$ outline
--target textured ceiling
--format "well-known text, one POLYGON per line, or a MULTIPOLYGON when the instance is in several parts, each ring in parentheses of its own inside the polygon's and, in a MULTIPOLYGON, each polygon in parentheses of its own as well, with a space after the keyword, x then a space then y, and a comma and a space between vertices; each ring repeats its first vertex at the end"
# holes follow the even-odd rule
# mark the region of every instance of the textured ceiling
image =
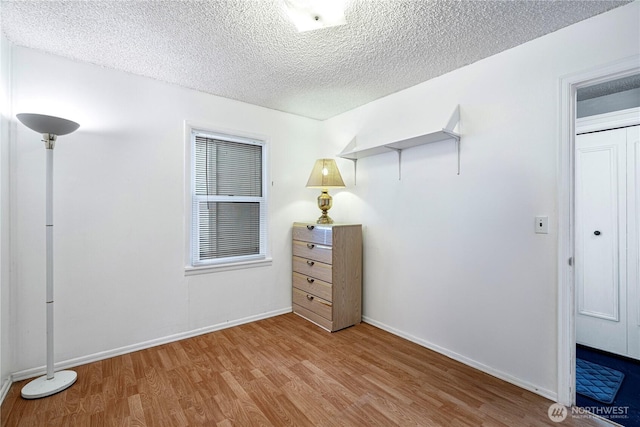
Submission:
POLYGON ((283 0, 137 1, 2 1, 0 5, 2 29, 10 41, 16 44, 153 78, 229 98, 317 119, 325 119, 389 94, 419 83, 624 4, 629 1, 560 1, 346 0, 346 25, 300 33, 288 19, 283 0))

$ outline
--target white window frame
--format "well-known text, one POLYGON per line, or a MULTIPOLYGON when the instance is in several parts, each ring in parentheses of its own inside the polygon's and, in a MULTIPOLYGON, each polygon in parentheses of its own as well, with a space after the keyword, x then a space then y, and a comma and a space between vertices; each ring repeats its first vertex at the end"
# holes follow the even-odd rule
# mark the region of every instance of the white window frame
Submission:
MULTIPOLYGON (((269 175, 269 149, 268 138, 264 136, 236 130, 225 129, 218 126, 185 121, 184 131, 185 159, 185 275, 191 275, 272 265, 272 260, 269 249, 268 240, 269 235, 268 231, 269 195, 268 189, 269 175), (194 222, 197 226, 198 211, 194 202, 195 194, 195 162, 194 147, 196 134, 202 135, 216 139, 262 146, 262 195, 259 199, 264 214, 262 214, 260 248, 259 254, 223 258, 212 260, 200 261, 194 252, 198 246, 198 234, 193 232, 194 222)), ((232 199, 236 201, 245 201, 245 197, 232 199)), ((219 196, 220 202, 229 197, 219 196)))

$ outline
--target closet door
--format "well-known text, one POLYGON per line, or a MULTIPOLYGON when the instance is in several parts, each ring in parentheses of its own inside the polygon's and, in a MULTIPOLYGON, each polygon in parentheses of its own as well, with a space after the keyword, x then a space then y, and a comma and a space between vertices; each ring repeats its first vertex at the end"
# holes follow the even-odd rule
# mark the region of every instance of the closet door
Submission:
POLYGON ((627 355, 636 359, 640 359, 640 252, 639 248, 640 240, 640 125, 626 128, 627 134, 627 213, 628 244, 627 255, 627 281, 628 291, 627 295, 628 319, 628 348, 627 355))
POLYGON ((575 202, 576 222, 576 280, 577 302, 576 327, 578 343, 619 354, 627 354, 627 313, 625 300, 627 291, 626 250, 626 210, 627 128, 580 135, 576 136, 576 156, 575 160, 576 174, 575 202))

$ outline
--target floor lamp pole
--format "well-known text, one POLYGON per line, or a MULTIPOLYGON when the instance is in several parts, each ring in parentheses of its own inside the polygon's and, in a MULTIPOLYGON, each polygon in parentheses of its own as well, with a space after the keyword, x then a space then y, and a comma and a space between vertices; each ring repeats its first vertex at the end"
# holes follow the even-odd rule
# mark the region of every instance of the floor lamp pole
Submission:
POLYGON ((54 134, 52 143, 45 142, 46 146, 46 218, 45 222, 46 234, 46 334, 46 353, 47 357, 46 364, 46 375, 48 381, 54 379, 54 370, 53 353, 54 355, 53 340, 54 333, 53 326, 54 322, 53 313, 53 304, 54 300, 53 291, 54 280, 53 271, 53 145, 55 142, 55 136, 54 134))
POLYGON ((67 370, 54 373, 54 312, 53 308, 54 302, 53 231, 53 151, 58 134, 62 135, 73 132, 79 127, 77 123, 55 117, 32 114, 18 114, 18 119, 31 129, 42 133, 43 141, 45 143, 46 159, 45 169, 46 173, 46 214, 45 218, 46 240, 46 375, 36 378, 23 387, 21 394, 24 399, 35 399, 49 396, 64 390, 74 384, 77 379, 76 372, 67 370), (44 129, 52 129, 57 133, 49 133, 44 129))

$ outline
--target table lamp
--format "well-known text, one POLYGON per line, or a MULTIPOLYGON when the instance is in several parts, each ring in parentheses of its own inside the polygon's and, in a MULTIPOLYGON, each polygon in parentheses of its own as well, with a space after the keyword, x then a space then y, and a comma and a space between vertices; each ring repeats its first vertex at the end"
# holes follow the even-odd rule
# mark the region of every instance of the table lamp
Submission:
POLYGON ((317 221, 318 224, 332 224, 334 221, 328 216, 327 212, 332 206, 332 198, 328 193, 328 188, 344 188, 345 185, 334 159, 317 159, 310 176, 306 185, 309 188, 321 188, 321 193, 317 200, 318 206, 321 210, 322 214, 317 221))

